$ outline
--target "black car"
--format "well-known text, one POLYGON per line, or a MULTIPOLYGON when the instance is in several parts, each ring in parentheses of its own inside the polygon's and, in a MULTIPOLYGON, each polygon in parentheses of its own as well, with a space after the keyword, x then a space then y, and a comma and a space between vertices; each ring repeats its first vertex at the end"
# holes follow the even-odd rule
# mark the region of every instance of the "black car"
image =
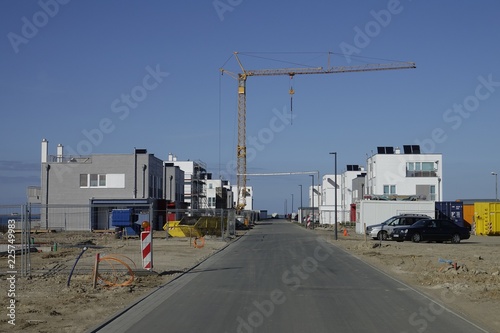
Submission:
POLYGON ((467 228, 459 226, 450 220, 437 219, 423 219, 410 226, 400 227, 395 228, 391 236, 395 240, 401 242, 405 240, 412 240, 413 242, 428 241, 434 241, 438 242, 449 241, 453 243, 458 243, 463 239, 470 239, 470 232, 467 228))

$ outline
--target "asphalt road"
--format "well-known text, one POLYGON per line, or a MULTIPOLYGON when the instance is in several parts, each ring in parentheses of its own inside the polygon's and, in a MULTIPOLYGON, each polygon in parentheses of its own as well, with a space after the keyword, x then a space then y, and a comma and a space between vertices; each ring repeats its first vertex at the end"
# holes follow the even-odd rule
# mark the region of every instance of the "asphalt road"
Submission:
POLYGON ((357 332, 448 332, 461 333, 487 332, 442 305, 453 295, 442 294, 441 299, 434 301, 322 239, 312 232, 283 220, 258 225, 239 240, 207 260, 188 273, 164 286, 97 331, 102 332, 245 332, 357 332))

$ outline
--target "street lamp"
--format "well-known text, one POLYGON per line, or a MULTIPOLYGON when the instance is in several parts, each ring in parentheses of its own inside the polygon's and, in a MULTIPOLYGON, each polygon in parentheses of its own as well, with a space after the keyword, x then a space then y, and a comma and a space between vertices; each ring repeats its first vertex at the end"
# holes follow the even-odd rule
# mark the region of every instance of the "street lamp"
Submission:
POLYGON ((437 160, 436 163, 436 174, 438 178, 438 194, 437 201, 441 201, 441 177, 439 173, 439 160, 437 160))
POLYGON ((295 195, 291 194, 291 213, 292 215, 294 211, 293 210, 293 206, 294 196, 295 195))
POLYGON ((334 220, 335 226, 334 225, 335 235, 335 240, 339 239, 338 238, 337 221, 337 152, 331 152, 329 153, 334 155, 334 165, 335 163, 334 169, 334 173, 335 181, 334 179, 335 186, 334 190, 335 212, 335 222, 334 220))
MULTIPOLYGON (((314 175, 309 175, 311 176, 312 184, 311 193, 312 211, 312 229, 314 229, 314 175)), ((306 225, 307 227, 307 224, 306 225)))
POLYGON ((498 174, 495 172, 490 172, 492 173, 490 174, 495 176, 495 201, 498 201, 498 174))

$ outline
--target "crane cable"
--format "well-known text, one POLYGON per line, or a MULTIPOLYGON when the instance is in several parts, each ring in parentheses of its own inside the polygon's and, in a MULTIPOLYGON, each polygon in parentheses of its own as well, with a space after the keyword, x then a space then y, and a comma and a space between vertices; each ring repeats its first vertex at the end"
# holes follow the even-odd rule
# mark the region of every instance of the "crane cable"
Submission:
POLYGON ((292 115, 293 109, 293 96, 295 92, 292 85, 293 76, 295 75, 291 74, 290 75, 290 87, 289 91, 290 97, 290 111, 291 115, 290 119, 290 123, 292 126, 293 119, 292 115))

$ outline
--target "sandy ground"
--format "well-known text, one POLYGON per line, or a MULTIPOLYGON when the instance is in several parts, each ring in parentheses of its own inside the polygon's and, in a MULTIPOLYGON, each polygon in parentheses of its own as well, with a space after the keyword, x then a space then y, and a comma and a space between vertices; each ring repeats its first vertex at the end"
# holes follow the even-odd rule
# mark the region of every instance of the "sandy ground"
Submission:
MULTIPOLYGON (((2 276, 0 286, 2 292, 1 303, 0 332, 84 332, 148 294, 208 257, 229 243, 219 238, 206 238, 203 247, 195 249, 193 239, 165 239, 164 233, 156 233, 153 242, 153 274, 147 274, 141 267, 140 241, 136 239, 115 239, 114 234, 81 233, 34 234, 34 243, 43 251, 31 254, 32 277, 24 278, 17 274, 15 284, 15 326, 9 324, 6 307, 12 297, 7 297, 10 285, 6 275, 2 276), (93 289, 92 273, 97 252, 107 260, 100 262, 99 271, 103 279, 114 282, 115 286, 106 286, 102 281, 93 289), (68 278, 76 259, 81 253, 81 257, 77 264, 68 287, 68 278), (134 272, 133 282, 125 266, 129 266, 134 272), (57 242, 57 251, 53 251, 53 242, 57 242), (89 249, 81 251, 85 245, 89 249)), ((491 332, 500 332, 500 319, 498 315, 500 308, 500 237, 476 236, 459 244, 418 243, 365 240, 363 235, 358 235, 349 229, 349 236, 343 236, 343 229, 339 228, 338 240, 334 239, 333 230, 319 227, 314 232, 373 266, 431 297, 441 304, 464 316, 491 332)), ((1 257, 0 273, 7 271, 7 257, 1 257)), ((21 265, 19 255, 15 265, 21 265)), ((5 243, 5 239, 0 239, 0 243, 5 243)))
MULTIPOLYGON (((11 299, 8 294, 10 286, 6 275, 1 277, 0 288, 2 292, 1 303, 0 332, 85 332, 156 289, 202 261, 230 243, 219 238, 205 238, 205 242, 198 241, 199 248, 194 247, 194 240, 173 238, 165 239, 165 232, 157 233, 153 239, 153 274, 143 269, 139 239, 115 239, 114 234, 84 233, 63 233, 39 234, 33 235, 35 244, 43 252, 31 253, 31 277, 25 278, 17 274, 15 284, 15 326, 9 324, 8 311, 6 307, 11 299), (99 271, 103 280, 93 288, 93 270, 98 252, 100 256, 99 271), (77 257, 82 254, 75 268, 70 280, 69 276, 77 257), (57 251, 53 251, 53 242, 57 242, 57 251), (107 286, 104 281, 113 282, 113 286, 107 286), (131 276, 126 265, 133 271, 131 276), (87 246, 86 252, 81 250, 87 246)), ((7 257, 1 257, 2 266, 0 272, 6 272, 7 257)), ((19 269, 21 259, 18 254, 16 264, 19 269)))
MULTIPOLYGON (((343 236, 343 228, 338 228, 336 241, 332 228, 319 228, 314 231, 333 244, 342 248, 387 274, 403 282, 417 290, 431 297, 440 304, 470 320, 489 332, 500 332, 500 237, 490 236, 473 236, 468 240, 464 240, 459 244, 427 242, 422 243, 386 241, 382 242, 370 239, 365 240, 364 235, 355 234, 354 230, 348 228, 348 236, 343 236)), ((423 325, 415 328, 427 331, 423 325)), ((439 315, 439 311, 435 311, 435 315, 439 315)), ((430 305, 429 310, 433 309, 430 305)))

